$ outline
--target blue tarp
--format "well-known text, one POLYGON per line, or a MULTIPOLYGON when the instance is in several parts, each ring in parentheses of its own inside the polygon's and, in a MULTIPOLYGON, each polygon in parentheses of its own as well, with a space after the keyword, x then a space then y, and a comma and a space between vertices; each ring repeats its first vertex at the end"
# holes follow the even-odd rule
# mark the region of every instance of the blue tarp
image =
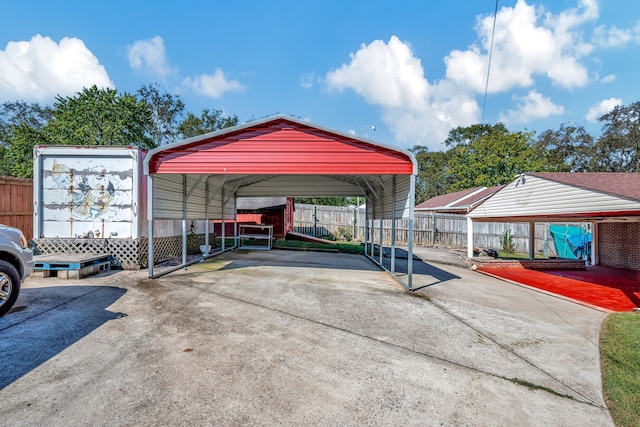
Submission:
POLYGON ((579 226, 567 225, 559 225, 549 224, 549 230, 554 240, 557 256, 561 258, 576 259, 585 259, 589 256, 592 237, 592 233, 579 226))

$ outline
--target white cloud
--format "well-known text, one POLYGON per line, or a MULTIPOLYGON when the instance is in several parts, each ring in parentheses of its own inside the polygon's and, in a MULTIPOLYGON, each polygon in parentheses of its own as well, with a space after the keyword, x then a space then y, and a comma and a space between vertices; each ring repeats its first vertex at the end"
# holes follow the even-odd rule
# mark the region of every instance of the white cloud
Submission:
MULTIPOLYGON (((419 144, 428 146, 432 149, 439 149, 451 128, 477 123, 480 115, 477 100, 485 91, 489 53, 494 20, 492 15, 479 17, 476 23, 477 41, 465 49, 453 50, 445 57, 446 75, 442 80, 430 81, 426 78, 421 60, 412 52, 409 44, 392 35, 388 42, 376 40, 352 53, 349 61, 325 74, 324 82, 328 88, 338 91, 352 90, 361 96, 367 103, 380 108, 382 120, 393 132, 398 143, 409 146, 419 144)), ((596 82, 611 83, 617 78, 613 73, 599 79, 597 71, 591 71, 586 67, 599 61, 593 57, 594 49, 640 41, 640 24, 631 30, 605 29, 594 25, 600 14, 598 0, 578 0, 576 7, 553 13, 522 0, 516 0, 514 7, 503 7, 497 12, 488 93, 507 92, 517 88, 529 88, 525 96, 512 96, 513 107, 499 115, 500 120, 509 123, 525 124, 533 120, 564 114, 565 108, 542 95, 536 88, 537 83, 550 83, 557 89, 574 90, 596 82)))
POLYGON ((216 68, 213 74, 202 74, 184 78, 180 77, 178 68, 170 66, 167 56, 164 41, 159 35, 147 40, 138 40, 128 47, 128 57, 130 66, 134 69, 142 70, 152 76, 159 79, 166 84, 168 77, 173 77, 182 80, 182 85, 188 89, 193 91, 199 95, 215 98, 219 98, 225 93, 231 91, 240 91, 244 90, 244 85, 235 80, 228 80, 220 68, 216 68))
MULTIPOLYGON (((569 9, 557 15, 545 14, 542 8, 537 8, 523 0, 518 0, 514 7, 504 7, 499 10, 496 19, 489 87, 491 93, 507 91, 515 87, 528 87, 533 85, 535 75, 546 75, 553 83, 566 88, 583 87, 589 82, 588 71, 580 60, 592 51, 593 46, 582 41, 578 34, 577 27, 598 17, 597 2, 590 0, 581 1, 579 9, 569 9)), ((481 94, 485 90, 488 61, 494 17, 488 16, 478 20, 476 28, 480 41, 464 51, 454 50, 445 58, 447 78, 481 94)))
POLYGON ((611 83, 615 81, 616 77, 614 74, 609 74, 601 79, 600 82, 603 83, 611 83))
POLYGON ((213 74, 204 74, 193 77, 189 77, 184 80, 184 85, 194 90, 196 93, 213 98, 220 98, 225 92, 234 91, 240 91, 244 90, 244 85, 235 80, 227 80, 222 70, 217 67, 213 74))
POLYGON ((634 42, 636 43, 640 43, 640 24, 632 29, 620 29, 615 26, 608 28, 601 26, 597 27, 594 32, 593 39, 594 44, 600 47, 605 48, 620 47, 634 42))
POLYGON ((51 102, 57 95, 64 96, 71 96, 86 87, 95 85, 101 88, 110 88, 114 87, 104 67, 80 39, 64 37, 59 44, 50 38, 37 35, 26 41, 8 42, 5 49, 0 51, 0 102, 22 100, 28 102, 51 102))
POLYGON ((159 35, 147 40, 139 40, 127 47, 127 53, 130 67, 134 69, 143 71, 159 79, 164 82, 167 76, 176 72, 175 70, 170 67, 168 63, 163 39, 159 35))
POLYGON ((349 63, 327 73, 324 80, 330 89, 340 91, 351 89, 360 95, 370 104, 378 106, 382 109, 382 119, 390 127, 398 142, 406 146, 426 145, 435 150, 443 148, 441 144, 452 127, 469 125, 478 120, 478 108, 475 100, 466 95, 466 91, 457 89, 452 83, 444 81, 432 86, 426 79, 420 59, 414 56, 409 46, 401 41, 396 36, 392 36, 387 44, 381 40, 374 41, 368 45, 363 44, 357 52, 350 55, 351 59, 349 63))
POLYGON ((552 115, 561 115, 564 111, 564 107, 553 103, 550 98, 544 96, 532 89, 525 97, 513 96, 517 104, 517 109, 509 111, 505 114, 500 114, 500 121, 508 124, 515 123, 526 123, 536 119, 545 118, 552 115))
POLYGON ((311 73, 301 76, 300 80, 300 84, 301 88, 305 89, 309 89, 313 87, 315 78, 315 72, 311 72, 311 73))
POLYGON ((358 52, 351 54, 351 63, 342 65, 339 69, 328 72, 326 78, 330 87, 340 90, 350 88, 365 98, 369 103, 381 105, 388 108, 398 107, 408 104, 412 108, 419 108, 425 101, 428 94, 429 85, 425 78, 420 59, 414 57, 409 46, 399 40, 396 36, 392 36, 387 44, 381 40, 376 40, 367 46, 363 44, 358 52))
POLYGON ((600 101, 598 104, 593 105, 587 112, 586 119, 590 121, 595 122, 603 115, 608 113, 614 109, 617 106, 623 105, 622 99, 617 98, 611 98, 600 101))

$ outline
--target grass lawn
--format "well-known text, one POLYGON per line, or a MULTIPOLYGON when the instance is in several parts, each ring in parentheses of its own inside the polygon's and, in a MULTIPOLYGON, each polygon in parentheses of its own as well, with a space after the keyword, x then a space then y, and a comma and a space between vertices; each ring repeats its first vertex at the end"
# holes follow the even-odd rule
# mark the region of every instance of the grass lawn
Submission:
POLYGON ((358 243, 337 241, 331 244, 316 243, 292 240, 276 240, 273 246, 274 248, 289 249, 306 249, 311 250, 315 249, 326 250, 334 250, 342 253, 359 254, 363 254, 364 250, 364 247, 358 243))
POLYGON ((600 349, 604 396, 616 426, 620 427, 633 426, 640 426, 640 313, 616 313, 608 316, 603 323, 600 338, 600 349))
MULTIPOLYGON (((528 260, 529 258, 529 254, 527 253, 508 253, 504 251, 498 251, 498 257, 499 259, 510 260, 528 260)), ((535 259, 548 259, 542 254, 535 254, 535 259)))
MULTIPOLYGON (((273 248, 286 249, 313 250, 313 249, 335 251, 343 253, 358 254, 364 254, 364 248, 360 243, 337 241, 330 244, 316 243, 292 240, 275 240, 273 243, 273 248)), ((234 242, 233 238, 225 238, 225 246, 229 247, 233 246, 234 242)), ((221 244, 221 239, 218 237, 218 248, 221 244)))

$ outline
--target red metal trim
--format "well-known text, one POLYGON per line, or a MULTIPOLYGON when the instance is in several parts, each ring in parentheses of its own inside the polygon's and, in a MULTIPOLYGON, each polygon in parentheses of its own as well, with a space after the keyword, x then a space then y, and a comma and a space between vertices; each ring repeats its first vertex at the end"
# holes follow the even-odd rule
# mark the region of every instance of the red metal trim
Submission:
POLYGON ((635 216, 640 216, 640 211, 636 210, 632 210, 628 211, 620 211, 608 212, 604 211, 594 212, 585 212, 565 214, 555 214, 551 215, 547 214, 541 215, 516 216, 502 217, 484 217, 480 218, 472 217, 473 222, 485 222, 506 221, 510 221, 514 222, 521 221, 525 222, 531 220, 543 222, 543 220, 562 220, 566 221, 590 219, 597 220, 604 218, 613 218, 635 216))
POLYGON ((413 174, 413 165, 409 156, 404 153, 298 124, 278 120, 274 122, 228 134, 224 134, 156 153, 149 163, 149 173, 232 174, 279 174, 300 175, 331 174, 335 175, 368 174, 413 174))

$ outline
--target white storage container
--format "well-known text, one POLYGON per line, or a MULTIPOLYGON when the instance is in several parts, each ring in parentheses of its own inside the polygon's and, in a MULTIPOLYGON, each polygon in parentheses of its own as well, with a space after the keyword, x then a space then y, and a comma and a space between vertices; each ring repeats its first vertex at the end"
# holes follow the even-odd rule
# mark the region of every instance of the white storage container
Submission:
POLYGON ((136 147, 78 146, 36 146, 34 152, 34 238, 82 238, 135 239, 146 236, 147 231, 146 210, 146 180, 143 174, 143 161, 147 151, 136 147))

